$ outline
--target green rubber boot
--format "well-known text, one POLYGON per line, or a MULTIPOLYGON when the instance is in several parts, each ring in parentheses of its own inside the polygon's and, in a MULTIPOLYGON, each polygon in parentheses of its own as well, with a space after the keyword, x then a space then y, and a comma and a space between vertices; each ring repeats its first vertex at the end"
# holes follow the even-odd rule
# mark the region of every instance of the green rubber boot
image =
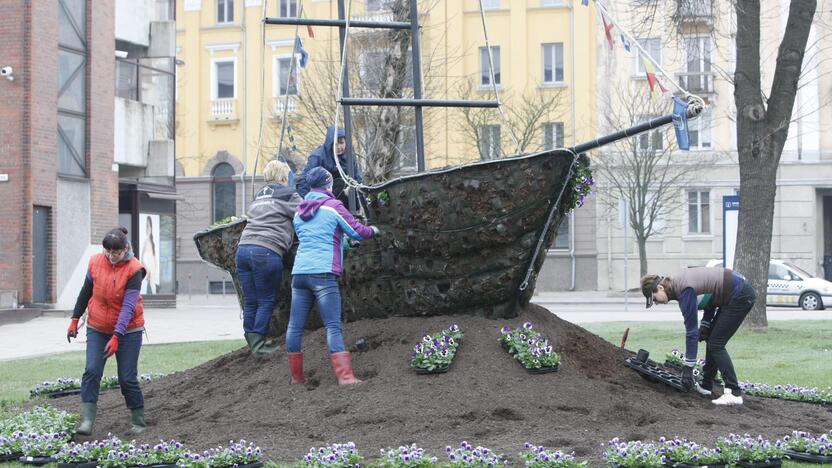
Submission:
POLYGON ((140 434, 144 432, 146 428, 146 424, 144 418, 144 408, 136 408, 131 410, 131 432, 134 434, 140 434))
POLYGON ((88 436, 91 435, 96 416, 97 403, 83 402, 81 410, 82 421, 76 431, 77 434, 88 436))
POLYGON ((261 334, 255 333, 249 333, 248 336, 250 337, 251 341, 250 347, 253 354, 260 355, 266 355, 274 353, 279 348, 276 346, 266 346, 266 336, 261 334))

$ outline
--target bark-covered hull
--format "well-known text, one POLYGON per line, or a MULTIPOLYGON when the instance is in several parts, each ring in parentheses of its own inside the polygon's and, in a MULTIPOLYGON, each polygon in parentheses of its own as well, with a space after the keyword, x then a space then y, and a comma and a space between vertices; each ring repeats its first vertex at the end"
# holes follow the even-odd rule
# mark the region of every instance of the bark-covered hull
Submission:
MULTIPOLYGON (((518 306, 526 304, 533 294, 536 278, 562 218, 575 203, 573 155, 563 150, 478 163, 397 179, 369 189, 369 221, 380 228, 382 236, 361 242, 360 248, 344 252, 345 271, 341 278, 344 319, 350 321, 364 318, 403 315, 437 315, 467 311, 495 318, 514 317, 518 306), (541 234, 545 236, 526 289, 520 290, 541 234), (554 210, 553 220, 543 234, 550 210, 554 210), (562 190, 559 207, 553 206, 562 190)), ((203 259, 231 273, 241 304, 243 299, 237 278, 234 259, 238 241, 245 224, 244 220, 197 233, 194 238, 203 259)), ((291 252, 284 257, 284 276, 272 324, 272 334, 283 334, 287 322, 291 292, 290 275, 295 253, 291 252)))

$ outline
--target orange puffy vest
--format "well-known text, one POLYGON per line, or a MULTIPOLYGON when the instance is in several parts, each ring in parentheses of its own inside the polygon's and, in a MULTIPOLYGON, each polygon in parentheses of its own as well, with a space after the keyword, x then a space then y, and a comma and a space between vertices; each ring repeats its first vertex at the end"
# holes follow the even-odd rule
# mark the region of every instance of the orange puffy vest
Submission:
MULTIPOLYGON (((88 305, 88 325, 104 334, 112 334, 120 312, 128 280, 136 273, 145 267, 134 256, 130 260, 113 265, 103 253, 98 253, 91 258, 89 264, 89 270, 93 283, 93 293, 88 305)), ((139 294, 133 316, 126 330, 134 329, 144 325, 142 298, 139 294)))

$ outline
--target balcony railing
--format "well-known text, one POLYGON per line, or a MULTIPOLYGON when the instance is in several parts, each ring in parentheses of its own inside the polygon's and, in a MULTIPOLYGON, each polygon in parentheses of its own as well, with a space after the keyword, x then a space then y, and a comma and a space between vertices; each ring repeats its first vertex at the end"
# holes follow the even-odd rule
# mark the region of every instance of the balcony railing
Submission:
POLYGON ((709 24, 713 24, 713 0, 677 0, 677 9, 676 13, 677 19, 681 22, 699 22, 709 24))
POLYGON ((235 99, 214 99, 211 104, 211 112, 210 119, 213 121, 219 121, 236 120, 235 99))
POLYGON ((677 79, 681 86, 691 93, 698 94, 714 94, 714 75, 710 72, 688 72, 677 74, 677 79))
POLYGON ((291 96, 286 100, 285 96, 279 96, 274 98, 274 110, 276 118, 280 118, 284 111, 284 104, 286 107, 286 113, 294 113, 297 109, 297 101, 291 96))

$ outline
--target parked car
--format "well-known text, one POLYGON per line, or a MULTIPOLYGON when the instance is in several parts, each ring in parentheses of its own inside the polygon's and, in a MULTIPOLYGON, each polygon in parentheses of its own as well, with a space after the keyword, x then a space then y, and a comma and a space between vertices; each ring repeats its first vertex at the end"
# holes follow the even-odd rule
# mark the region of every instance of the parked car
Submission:
MULTIPOLYGON (((832 305, 832 283, 822 278, 817 277, 788 262, 779 260, 770 260, 769 267, 766 301, 767 305, 782 306, 799 306, 806 310, 823 310, 826 303, 832 305)), ((711 267, 715 266, 722 267, 724 262, 715 259, 708 262, 706 266, 711 267)))

